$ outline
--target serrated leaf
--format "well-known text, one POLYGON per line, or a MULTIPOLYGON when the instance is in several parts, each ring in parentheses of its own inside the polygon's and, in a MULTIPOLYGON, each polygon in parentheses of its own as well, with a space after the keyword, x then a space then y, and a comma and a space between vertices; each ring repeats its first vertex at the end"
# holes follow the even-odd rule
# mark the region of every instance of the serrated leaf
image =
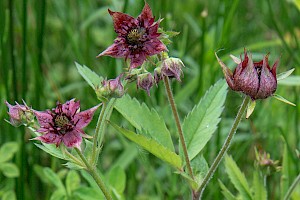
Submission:
POLYGON ((289 101, 283 97, 277 94, 274 94, 273 97, 282 102, 293 106, 297 106, 295 104, 289 101))
POLYGON ((181 168, 182 166, 182 162, 180 156, 175 153, 176 152, 171 151, 167 148, 159 143, 155 140, 150 138, 145 137, 144 135, 138 134, 135 133, 129 130, 122 128, 115 124, 111 122, 110 123, 115 129, 121 133, 130 140, 134 142, 142 147, 157 157, 166 162, 177 168, 181 168))
POLYGON ((241 195, 243 199, 247 199, 251 200, 252 198, 249 185, 243 173, 242 173, 237 165, 234 160, 230 156, 226 155, 225 158, 225 165, 226 171, 231 181, 237 190, 238 190, 241 195))
POLYGON ((13 163, 0 163, 0 172, 1 170, 4 175, 5 176, 9 178, 14 178, 19 176, 19 170, 17 166, 13 163))
POLYGON ((1 146, 0 151, 0 163, 8 161, 11 159, 12 159, 13 155, 18 151, 18 143, 16 142, 9 142, 5 143, 1 146))
POLYGON ((220 116, 223 110, 223 105, 225 101, 227 92, 227 85, 224 80, 220 80, 206 92, 205 96, 199 102, 188 115, 185 119, 183 123, 183 130, 188 152, 191 161, 203 148, 210 139, 217 128, 217 126, 220 121, 220 116))
POLYGON ((80 74, 91 87, 95 90, 95 87, 99 85, 103 80, 103 78, 99 76, 93 71, 89 68, 84 65, 81 65, 76 62, 75 63, 75 64, 77 68, 77 69, 80 74))
POLYGON ((124 192, 126 184, 126 176, 125 171, 120 167, 118 166, 114 168, 108 173, 108 178, 110 186, 112 186, 114 193, 117 193, 116 196, 119 196, 124 192))
POLYGON ((285 72, 281 73, 277 75, 277 81, 282 80, 286 78, 292 74, 295 69, 296 68, 293 68, 285 72))
POLYGON ((80 185, 80 178, 77 172, 73 170, 70 170, 67 175, 66 180, 66 186, 67 192, 71 197, 72 192, 77 189, 80 185))
POLYGON ((136 98, 132 98, 128 95, 126 95, 121 98, 117 100, 114 106, 117 111, 122 114, 124 118, 128 120, 135 128, 142 132, 142 134, 147 134, 147 137, 150 137, 154 139, 162 145, 169 149, 169 150, 174 151, 174 148, 170 133, 167 128, 164 121, 158 114, 155 109, 149 109, 145 103, 140 104, 136 98))
POLYGON ((43 169, 43 172, 46 179, 47 177, 48 182, 49 182, 57 188, 57 189, 62 191, 65 192, 65 188, 61 180, 58 175, 49 168, 47 167, 43 169))
POLYGON ((227 200, 235 200, 237 199, 228 189, 219 179, 218 182, 219 180, 219 184, 222 190, 222 193, 226 199, 227 200))
POLYGON ((253 175, 253 184, 254 198, 252 199, 259 200, 266 200, 267 198, 267 192, 265 187, 264 186, 263 182, 260 178, 259 174, 256 170, 253 175))
POLYGON ((279 80, 278 83, 278 84, 288 86, 300 86, 300 76, 290 75, 290 76, 284 79, 279 80))

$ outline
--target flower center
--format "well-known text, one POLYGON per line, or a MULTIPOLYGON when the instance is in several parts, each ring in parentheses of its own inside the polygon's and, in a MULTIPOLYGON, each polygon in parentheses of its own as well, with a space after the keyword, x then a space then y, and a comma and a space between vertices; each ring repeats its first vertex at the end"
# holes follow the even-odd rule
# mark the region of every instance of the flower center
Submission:
POLYGON ((66 128, 70 123, 70 122, 67 116, 63 115, 57 115, 55 119, 55 125, 60 128, 66 128))
POLYGON ((128 34, 126 38, 128 43, 131 44, 138 44, 140 39, 141 39, 145 32, 145 29, 141 28, 134 28, 136 29, 132 29, 128 34))

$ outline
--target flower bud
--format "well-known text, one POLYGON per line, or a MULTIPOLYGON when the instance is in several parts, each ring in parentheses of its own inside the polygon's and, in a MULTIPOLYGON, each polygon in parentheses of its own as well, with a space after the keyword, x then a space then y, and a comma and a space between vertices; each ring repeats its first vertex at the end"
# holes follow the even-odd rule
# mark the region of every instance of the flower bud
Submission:
POLYGON ((148 72, 143 74, 138 75, 137 80, 137 87, 143 89, 144 91, 145 89, 147 93, 150 97, 150 89, 153 85, 154 83, 154 79, 152 75, 150 75, 152 74, 148 72))
POLYGON ((273 95, 277 88, 276 69, 278 65, 279 60, 276 61, 271 69, 268 62, 268 55, 264 56, 263 60, 257 62, 253 62, 251 54, 250 53, 249 57, 245 49, 244 56, 244 60, 241 61, 236 68, 233 73, 230 70, 217 56, 218 61, 222 67, 225 78, 230 88, 235 91, 240 91, 247 95, 251 97, 252 100, 260 99, 264 99, 268 97, 273 95))
POLYGON ((181 81, 180 76, 183 75, 182 68, 184 65, 182 61, 178 58, 174 58, 170 57, 172 58, 168 58, 164 60, 163 59, 161 70, 161 77, 166 76, 170 78, 175 78, 179 81, 181 81))
POLYGON ((12 105, 10 104, 6 101, 5 103, 7 106, 9 110, 8 113, 10 117, 10 124, 16 127, 20 126, 21 125, 27 125, 33 122, 34 118, 34 115, 32 110, 28 107, 24 101, 23 100, 24 105, 19 105, 21 104, 16 103, 16 105, 12 105))
POLYGON ((124 88, 122 84, 120 78, 124 75, 122 74, 115 79, 105 80, 104 79, 101 83, 100 88, 99 86, 96 90, 97 97, 101 100, 106 100, 112 98, 119 98, 123 96, 124 92, 124 88))

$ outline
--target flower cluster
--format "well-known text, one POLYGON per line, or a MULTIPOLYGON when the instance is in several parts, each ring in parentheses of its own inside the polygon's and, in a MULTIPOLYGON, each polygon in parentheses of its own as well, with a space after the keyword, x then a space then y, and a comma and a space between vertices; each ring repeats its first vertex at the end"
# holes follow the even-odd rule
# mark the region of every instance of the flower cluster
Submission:
MULTIPOLYGON (((161 40, 161 33, 157 33, 161 19, 155 22, 150 5, 146 3, 140 15, 136 18, 120 12, 115 12, 108 10, 113 20, 115 31, 118 35, 113 44, 96 57, 105 56, 110 56, 116 58, 121 58, 130 59, 130 65, 128 74, 125 79, 131 81, 136 81, 137 88, 145 90, 150 97, 150 88, 159 82, 165 75, 171 78, 175 77, 179 81, 182 73, 181 68, 183 65, 182 61, 178 62, 179 59, 173 58, 169 58, 165 59, 161 62, 155 63, 159 66, 155 70, 153 75, 145 69, 145 62, 149 56, 164 54, 167 50, 166 46, 161 40)), ((97 96, 102 96, 103 92, 98 90, 97 96)))

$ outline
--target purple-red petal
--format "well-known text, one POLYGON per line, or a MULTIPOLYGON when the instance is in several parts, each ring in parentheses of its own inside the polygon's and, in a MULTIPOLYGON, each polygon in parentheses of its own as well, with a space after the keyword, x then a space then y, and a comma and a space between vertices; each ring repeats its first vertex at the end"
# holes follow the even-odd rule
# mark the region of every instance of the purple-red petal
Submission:
POLYGON ((34 113, 40 125, 41 126, 46 127, 50 127, 50 123, 51 125, 53 121, 53 118, 51 114, 50 115, 49 111, 34 111, 34 113))
POLYGON ((157 39, 152 39, 148 41, 146 41, 143 45, 143 51, 147 52, 146 53, 146 55, 151 56, 157 54, 161 53, 159 52, 167 51, 167 49, 165 45, 158 39, 156 38, 157 39))
POLYGON ((80 131, 79 131, 75 129, 73 131, 69 132, 64 135, 63 134, 62 140, 65 145, 70 148, 71 147, 78 147, 76 148, 80 149, 81 141, 82 143, 82 138, 80 134, 80 131))
POLYGON ((70 99, 72 100, 65 102, 67 103, 62 104, 62 108, 63 114, 64 112, 67 116, 71 116, 70 117, 75 115, 75 113, 79 110, 80 106, 80 101, 75 102, 75 99, 70 99))
POLYGON ((96 57, 105 56, 110 56, 116 58, 120 58, 127 57, 128 53, 129 55, 129 50, 127 46, 123 40, 124 39, 117 38, 114 42, 114 43, 101 53, 96 57))
POLYGON ((108 10, 108 11, 111 16, 113 20, 115 32, 120 35, 122 36, 126 36, 128 32, 131 27, 137 26, 137 20, 131 16, 124 13, 118 12, 114 12, 109 9, 108 10))
POLYGON ((50 144, 56 144, 56 146, 59 146, 62 140, 62 135, 57 134, 53 133, 47 133, 41 136, 39 136, 35 138, 32 139, 36 140, 40 140, 42 142, 50 144))
POLYGON ((137 54, 132 54, 127 57, 131 60, 130 64, 130 67, 131 69, 136 68, 142 65, 143 63, 146 59, 146 55, 145 53, 141 51, 142 52, 140 52, 137 54))
POLYGON ((92 119, 92 118, 94 114, 94 113, 100 105, 96 105, 98 106, 95 106, 87 110, 77 113, 74 117, 73 122, 75 123, 75 127, 79 129, 81 129, 88 125, 92 119))
POLYGON ((145 5, 141 13, 138 17, 139 18, 137 18, 139 22, 140 22, 142 26, 147 27, 151 25, 154 21, 154 20, 153 16, 152 11, 148 3, 145 3, 145 5))

